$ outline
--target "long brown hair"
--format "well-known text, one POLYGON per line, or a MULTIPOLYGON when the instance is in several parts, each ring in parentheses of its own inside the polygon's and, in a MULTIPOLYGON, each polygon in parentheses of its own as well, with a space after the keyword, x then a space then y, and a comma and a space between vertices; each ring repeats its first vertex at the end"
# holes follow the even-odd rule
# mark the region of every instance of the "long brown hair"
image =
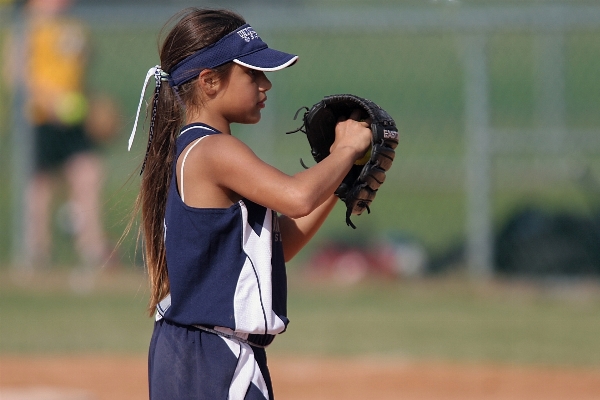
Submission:
MULTIPOLYGON (((144 240, 145 263, 148 270, 151 292, 148 311, 152 315, 156 306, 169 292, 170 288, 166 260, 166 251, 164 237, 164 220, 168 189, 170 184, 175 153, 176 139, 185 120, 185 112, 201 105, 200 97, 196 91, 195 79, 174 89, 167 84, 161 85, 158 97, 157 111, 154 128, 154 137, 149 148, 141 183, 141 188, 135 203, 134 216, 141 210, 142 218, 140 228, 140 232, 144 240)), ((245 24, 243 17, 227 10, 187 8, 170 19, 176 23, 165 37, 159 50, 161 66, 167 73, 179 62, 245 24)), ((218 76, 225 78, 230 71, 231 63, 213 69, 218 76)))

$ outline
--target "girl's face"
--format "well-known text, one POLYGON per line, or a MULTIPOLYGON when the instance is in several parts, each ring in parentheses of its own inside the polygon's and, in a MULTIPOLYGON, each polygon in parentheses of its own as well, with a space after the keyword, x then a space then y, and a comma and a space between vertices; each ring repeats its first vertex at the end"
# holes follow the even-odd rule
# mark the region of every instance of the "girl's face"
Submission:
POLYGON ((234 64, 230 74, 226 82, 221 82, 222 88, 218 97, 221 106, 220 109, 223 116, 229 123, 236 123, 253 124, 259 122, 261 115, 261 111, 265 106, 267 98, 266 92, 271 89, 272 85, 264 72, 234 64))

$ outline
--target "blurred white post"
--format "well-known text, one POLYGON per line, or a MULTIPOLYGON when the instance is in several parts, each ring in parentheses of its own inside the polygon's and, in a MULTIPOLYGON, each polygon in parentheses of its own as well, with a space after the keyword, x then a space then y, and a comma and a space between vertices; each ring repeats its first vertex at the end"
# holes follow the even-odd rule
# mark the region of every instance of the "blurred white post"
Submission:
POLYGON ((491 162, 490 139, 488 85, 486 46, 487 40, 485 34, 474 34, 463 38, 463 55, 465 67, 465 108, 466 152, 466 181, 467 205, 466 216, 467 228, 466 257, 469 274, 474 278, 483 279, 491 278, 493 271, 493 240, 490 207, 491 191, 491 162))
MULTIPOLYGON (((33 146, 32 129, 24 113, 25 107, 25 87, 21 76, 14 76, 11 83, 12 93, 10 130, 11 138, 11 162, 10 166, 11 176, 10 188, 11 192, 11 231, 12 235, 11 242, 11 263, 13 267, 21 267, 25 254, 24 236, 25 202, 25 192, 32 168, 32 156, 33 146)), ((24 43, 25 39, 25 23, 23 15, 19 10, 15 10, 12 31, 15 42, 13 48, 15 52, 15 65, 20 68, 25 65, 24 43)), ((20 74, 21 70, 12 72, 20 74)))
POLYGON ((565 144, 566 126, 564 51, 565 41, 564 34, 560 32, 551 33, 543 32, 534 37, 534 60, 536 68, 535 93, 535 104, 536 124, 539 129, 536 139, 542 143, 546 142, 546 147, 555 154, 562 153, 565 144))

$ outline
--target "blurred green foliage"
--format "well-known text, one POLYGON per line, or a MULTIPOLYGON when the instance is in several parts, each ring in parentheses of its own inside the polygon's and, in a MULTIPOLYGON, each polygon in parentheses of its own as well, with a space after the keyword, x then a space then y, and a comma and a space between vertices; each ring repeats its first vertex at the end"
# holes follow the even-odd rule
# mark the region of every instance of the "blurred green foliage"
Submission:
MULTIPOLYGON (((307 143, 302 134, 284 135, 301 124, 292 118, 299 107, 312 105, 324 95, 347 92, 370 98, 386 109, 396 120, 402 136, 395 163, 369 215, 357 217, 358 232, 346 228, 341 204, 316 239, 332 235, 342 237, 392 230, 405 232, 421 240, 431 252, 438 252, 463 239, 466 210, 464 188, 464 116, 463 71, 460 49, 461 36, 457 33, 397 33, 387 34, 324 29, 317 31, 267 31, 261 34, 271 46, 299 54, 301 59, 294 67, 268 75, 274 84, 262 122, 256 126, 237 126, 233 132, 251 146, 259 156, 290 174, 301 170, 299 159, 312 162, 307 143)), ((124 26, 118 29, 94 27, 94 60, 89 84, 92 90, 111 94, 119 102, 124 123, 120 136, 105 147, 108 175, 105 191, 105 224, 115 243, 122 233, 135 197, 139 179, 136 172, 145 151, 145 128, 140 128, 132 151, 128 154, 126 147, 143 79, 148 68, 158 63, 157 48, 158 25, 134 30, 124 26)), ((531 128, 534 124, 533 81, 536 73, 532 58, 532 34, 504 33, 489 37, 489 57, 491 121, 494 128, 531 128)), ((600 125, 600 81, 596 78, 600 65, 600 32, 568 32, 566 38, 566 93, 567 123, 569 128, 597 130, 600 125)), ((493 180, 503 183, 494 186, 493 213, 497 225, 522 202, 589 213, 595 211, 578 182, 569 179, 541 181, 534 174, 515 177, 513 168, 494 171, 493 180), (535 185, 522 184, 530 179, 535 185)), ((56 229, 57 264, 75 263, 69 238, 56 229)), ((505 164, 516 165, 539 161, 542 169, 553 165, 554 157, 525 154, 503 160, 505 164)), ((6 123, 0 126, 0 164, 6 172, 11 154, 6 123)), ((569 160, 600 173, 599 154, 569 154, 569 160)), ((9 190, 2 190, 0 196, 0 224, 10 226, 9 190)), ((129 235, 120 250, 125 263, 134 264, 135 235, 129 235)), ((8 261, 10 229, 0 231, 0 262, 8 261)), ((9 174, 1 174, 0 182, 3 188, 10 187, 9 174)), ((0 115, 7 116, 7 106, 0 106, 0 115)), ((6 88, 0 86, 2 98, 7 96, 6 88)))

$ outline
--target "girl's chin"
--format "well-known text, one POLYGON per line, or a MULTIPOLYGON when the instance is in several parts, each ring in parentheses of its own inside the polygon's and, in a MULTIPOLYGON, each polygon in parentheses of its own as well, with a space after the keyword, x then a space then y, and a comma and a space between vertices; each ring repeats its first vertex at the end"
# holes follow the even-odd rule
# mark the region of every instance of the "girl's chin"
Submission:
POLYGON ((262 115, 261 117, 260 111, 258 114, 249 118, 248 119, 245 123, 248 124, 254 124, 258 123, 261 119, 262 115))

